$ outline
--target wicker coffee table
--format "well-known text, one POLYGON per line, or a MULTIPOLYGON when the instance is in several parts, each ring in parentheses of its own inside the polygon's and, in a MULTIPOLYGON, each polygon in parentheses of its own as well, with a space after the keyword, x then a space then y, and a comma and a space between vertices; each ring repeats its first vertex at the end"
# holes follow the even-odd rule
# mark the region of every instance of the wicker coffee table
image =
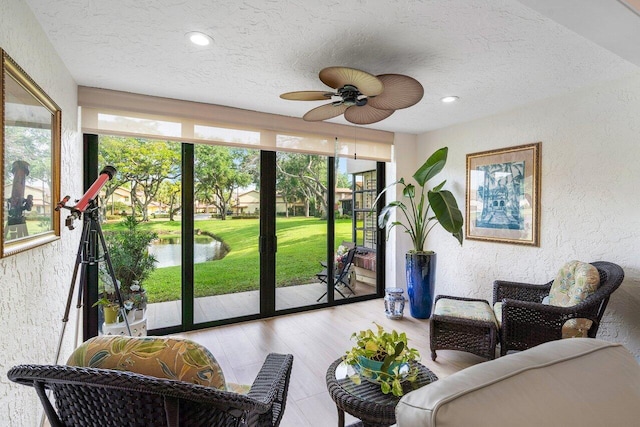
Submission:
MULTIPOLYGON (((339 427, 344 427, 345 419, 344 411, 360 419, 365 427, 387 427, 395 423, 395 408, 400 398, 390 394, 383 394, 379 385, 370 382, 363 378, 360 384, 356 385, 349 377, 355 373, 352 367, 342 362, 342 359, 338 359, 329 366, 326 376, 326 382, 328 390, 338 409, 339 427)), ((437 376, 423 365, 417 363, 418 375, 416 381, 403 383, 405 394, 437 380, 437 376)))

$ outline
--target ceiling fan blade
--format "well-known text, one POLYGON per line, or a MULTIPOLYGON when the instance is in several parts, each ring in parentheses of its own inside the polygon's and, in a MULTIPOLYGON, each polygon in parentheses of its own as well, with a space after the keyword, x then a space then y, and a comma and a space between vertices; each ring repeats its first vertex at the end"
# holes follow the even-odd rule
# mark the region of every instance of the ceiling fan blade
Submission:
POLYGON ((382 81, 375 76, 366 72, 352 68, 342 67, 329 67, 321 70, 319 74, 320 80, 327 85, 335 89, 339 89, 346 85, 351 85, 356 87, 363 94, 367 96, 376 96, 383 93, 384 87, 382 81))
POLYGON ((422 99, 424 92, 423 86, 416 80, 408 76, 396 74, 384 74, 377 76, 384 84, 384 91, 378 96, 368 98, 368 104, 376 109, 389 110, 395 110, 409 107, 417 103, 422 99))
POLYGON ((371 124, 382 120, 394 113, 394 110, 377 109, 367 104, 363 106, 354 106, 348 107, 344 113, 345 119, 350 122, 356 124, 371 124))
POLYGON ((326 100, 331 99, 334 93, 323 91, 295 91, 281 94, 280 98, 288 100, 298 100, 305 101, 322 100, 326 100))
POLYGON ((333 103, 329 103, 315 108, 307 112, 302 118, 306 121, 319 121, 326 120, 331 118, 336 117, 344 113, 347 108, 350 108, 344 104, 334 105, 333 103))

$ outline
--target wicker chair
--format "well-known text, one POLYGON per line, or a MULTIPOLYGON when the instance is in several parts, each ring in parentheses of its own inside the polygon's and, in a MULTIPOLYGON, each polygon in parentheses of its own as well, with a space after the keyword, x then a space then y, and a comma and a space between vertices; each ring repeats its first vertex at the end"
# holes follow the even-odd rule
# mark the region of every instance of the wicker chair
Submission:
POLYGON ((34 387, 45 409, 46 414, 52 427, 80 426, 85 427, 95 426, 134 427, 163 426, 278 426, 284 411, 293 359, 293 355, 272 354, 268 355, 261 369, 246 395, 176 380, 158 378, 125 371, 57 365, 22 365, 12 368, 8 373, 9 380, 34 387), (52 390, 56 409, 47 396, 46 390, 52 390))
MULTIPOLYGON (((553 281, 540 285, 511 282, 498 280, 494 282, 493 297, 494 308, 497 302, 502 302, 502 307, 500 327, 500 339, 501 355, 505 355, 509 350, 525 350, 542 343, 563 338, 563 326, 569 319, 588 319, 593 322, 590 328, 585 332, 587 337, 595 338, 611 293, 619 287, 624 278, 624 273, 621 267, 613 263, 600 261, 590 263, 596 267, 600 276, 600 284, 594 293, 577 305, 566 307, 548 305, 542 303, 544 297, 548 295, 553 281)), ((499 316, 498 309, 495 314, 499 316)))

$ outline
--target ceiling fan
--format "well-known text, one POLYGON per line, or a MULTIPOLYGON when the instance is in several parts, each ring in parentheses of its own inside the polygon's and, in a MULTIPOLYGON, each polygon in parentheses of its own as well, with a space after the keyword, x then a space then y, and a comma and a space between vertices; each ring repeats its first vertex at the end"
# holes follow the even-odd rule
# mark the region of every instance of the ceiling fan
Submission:
POLYGON ((405 75, 395 74, 384 74, 376 76, 360 70, 346 67, 330 67, 322 69, 319 73, 320 80, 328 86, 336 90, 335 92, 323 91, 298 91, 281 94, 281 98, 289 100, 311 101, 336 99, 332 102, 310 110, 302 118, 307 121, 322 121, 344 114, 345 119, 351 123, 365 125, 380 121, 390 116, 395 110, 409 107, 419 102, 425 92, 422 86, 417 80, 405 75))

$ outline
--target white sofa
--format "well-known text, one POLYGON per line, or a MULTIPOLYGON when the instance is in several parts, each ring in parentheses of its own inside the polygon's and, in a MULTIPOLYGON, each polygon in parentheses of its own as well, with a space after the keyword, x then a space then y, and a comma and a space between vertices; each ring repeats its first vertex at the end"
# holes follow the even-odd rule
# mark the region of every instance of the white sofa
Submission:
POLYGON ((512 354, 470 367, 403 396, 396 408, 397 427, 478 427, 529 426, 542 427, 563 426, 640 426, 640 365, 623 346, 595 339, 574 338, 549 342, 519 353, 512 354))

